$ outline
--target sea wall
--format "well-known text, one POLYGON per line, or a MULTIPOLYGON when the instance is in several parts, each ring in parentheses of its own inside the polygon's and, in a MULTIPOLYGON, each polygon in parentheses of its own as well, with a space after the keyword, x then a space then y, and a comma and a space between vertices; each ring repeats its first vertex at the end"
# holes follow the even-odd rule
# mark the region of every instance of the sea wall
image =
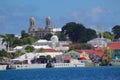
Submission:
POLYGON ((0 65, 0 70, 6 70, 6 65, 0 65))

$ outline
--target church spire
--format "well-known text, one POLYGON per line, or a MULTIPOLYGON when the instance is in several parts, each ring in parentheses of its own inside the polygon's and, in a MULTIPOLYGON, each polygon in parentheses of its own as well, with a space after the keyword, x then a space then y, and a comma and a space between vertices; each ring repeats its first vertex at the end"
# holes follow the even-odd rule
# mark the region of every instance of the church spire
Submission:
POLYGON ((30 20, 30 27, 36 26, 35 25, 35 21, 34 17, 31 17, 30 20))
POLYGON ((33 35, 36 30, 35 24, 35 20, 34 17, 31 17, 30 20, 30 26, 28 32, 29 30, 29 33, 33 35))
POLYGON ((46 19, 46 24, 45 31, 48 33, 52 33, 51 20, 50 16, 49 15, 46 19))
POLYGON ((46 28, 51 28, 51 19, 49 15, 46 19, 46 28))

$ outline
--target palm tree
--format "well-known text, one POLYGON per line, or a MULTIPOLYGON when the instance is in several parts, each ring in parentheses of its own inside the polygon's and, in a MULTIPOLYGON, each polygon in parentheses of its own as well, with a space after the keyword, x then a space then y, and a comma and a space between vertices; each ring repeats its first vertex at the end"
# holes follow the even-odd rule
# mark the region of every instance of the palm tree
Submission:
POLYGON ((14 37, 15 39, 14 34, 7 34, 5 35, 0 35, 3 39, 2 41, 2 45, 4 43, 6 43, 6 49, 8 50, 10 50, 8 49, 13 47, 14 37))
POLYGON ((24 53, 20 50, 16 50, 16 51, 13 57, 16 58, 14 57, 18 57, 24 54, 26 53, 24 53))

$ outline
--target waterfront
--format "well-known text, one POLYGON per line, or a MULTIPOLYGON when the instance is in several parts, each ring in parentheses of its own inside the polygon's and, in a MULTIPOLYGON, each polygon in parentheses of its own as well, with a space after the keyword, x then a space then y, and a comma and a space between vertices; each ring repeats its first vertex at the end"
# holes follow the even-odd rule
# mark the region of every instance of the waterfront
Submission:
POLYGON ((101 67, 86 67, 70 68, 52 68, 36 69, 30 69, 14 70, 4 70, 0 71, 0 80, 120 80, 120 67, 118 66, 106 66, 108 67, 103 66, 101 67))

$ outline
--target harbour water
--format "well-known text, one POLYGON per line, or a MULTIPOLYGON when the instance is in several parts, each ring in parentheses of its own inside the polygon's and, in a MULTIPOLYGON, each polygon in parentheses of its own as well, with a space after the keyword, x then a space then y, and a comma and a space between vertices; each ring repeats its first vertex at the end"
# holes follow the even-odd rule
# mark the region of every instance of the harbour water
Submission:
POLYGON ((72 68, 50 68, 34 69, 30 69, 14 70, 1 70, 0 73, 0 80, 120 80, 120 66, 111 66, 107 67, 109 66, 105 67, 104 66, 100 67, 78 67, 74 68, 76 67, 72 68))

